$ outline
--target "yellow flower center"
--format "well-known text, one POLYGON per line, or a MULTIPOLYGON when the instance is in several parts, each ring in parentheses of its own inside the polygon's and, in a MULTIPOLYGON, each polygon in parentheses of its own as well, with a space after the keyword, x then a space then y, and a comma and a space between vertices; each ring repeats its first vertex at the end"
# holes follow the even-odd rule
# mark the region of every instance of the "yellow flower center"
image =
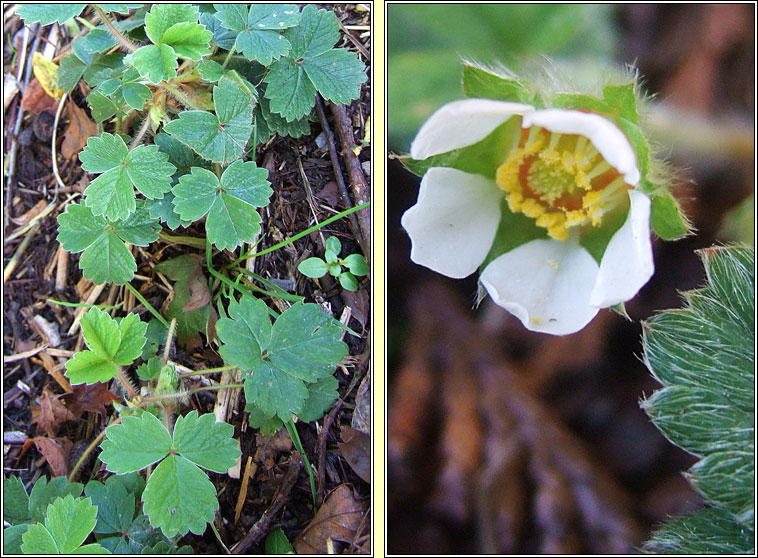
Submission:
POLYGON ((559 240, 567 239, 570 228, 588 225, 597 226, 601 224, 603 215, 628 200, 627 190, 633 187, 625 183, 623 176, 604 159, 585 136, 552 133, 540 127, 523 128, 519 143, 506 160, 497 170, 496 178, 498 186, 506 192, 509 206, 514 213, 521 213, 536 220, 538 226, 546 228, 549 236, 559 240))

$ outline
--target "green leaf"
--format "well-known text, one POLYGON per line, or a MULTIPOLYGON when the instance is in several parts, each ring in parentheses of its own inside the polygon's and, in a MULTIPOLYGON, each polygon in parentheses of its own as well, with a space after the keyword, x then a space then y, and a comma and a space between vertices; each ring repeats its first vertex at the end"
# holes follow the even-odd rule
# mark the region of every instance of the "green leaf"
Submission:
POLYGON ((754 525, 754 338, 754 248, 732 246, 706 249, 701 254, 709 282, 702 288, 685 294, 687 308, 662 312, 643 325, 644 360, 651 372, 664 387, 642 402, 642 406, 665 436, 680 447, 702 458, 689 470, 688 478, 710 503, 728 513, 733 521, 752 530, 754 525))
POLYGON ((118 284, 124 284, 131 280, 137 268, 134 258, 129 250, 124 244, 113 232, 106 230, 98 239, 85 250, 80 259, 80 266, 85 277, 90 278, 94 283, 99 284, 106 282, 112 282, 118 284))
POLYGON ((23 533, 21 549, 24 554, 34 554, 38 555, 51 554, 61 554, 62 552, 58 547, 55 540, 50 532, 46 529, 44 525, 38 524, 33 524, 28 527, 27 531, 23 533))
POLYGON ((315 103, 315 87, 304 71, 303 67, 290 58, 282 58, 271 65, 265 79, 267 85, 265 95, 270 101, 270 108, 272 112, 280 114, 288 121, 297 120, 308 114, 315 103))
POLYGON ((135 507, 135 496, 129 493, 123 484, 117 480, 117 477, 113 476, 108 478, 104 484, 98 481, 90 481, 85 487, 85 494, 98 509, 97 514, 97 523, 94 529, 97 534, 117 533, 128 530, 133 522, 135 507))
POLYGON ((93 506, 89 498, 75 498, 70 494, 63 498, 59 498, 48 507, 45 520, 45 526, 55 540, 57 546, 63 554, 71 553, 82 544, 95 527, 96 521, 97 507, 93 506))
POLYGON ((87 101, 91 109, 92 116, 96 123, 100 123, 114 116, 119 110, 115 103, 109 99, 97 90, 93 90, 87 97, 87 101))
POLYGON ((279 527, 270 532, 266 537, 264 545, 266 555, 267 554, 272 554, 276 555, 285 554, 295 554, 294 549, 290 543, 281 527, 279 527))
POLYGON ((176 54, 181 57, 190 59, 198 62, 202 57, 210 53, 209 42, 213 36, 212 32, 205 29, 204 26, 194 22, 181 22, 173 25, 165 32, 162 38, 162 43, 171 46, 176 54))
POLYGON ((16 12, 24 21, 26 25, 39 22, 43 25, 47 25, 56 22, 62 24, 74 17, 79 15, 86 6, 86 4, 38 4, 20 4, 16 12))
POLYGON ((206 233, 209 240, 220 249, 233 249, 245 242, 252 242, 260 232, 260 216, 255 208, 267 205, 272 191, 267 180, 268 170, 257 167, 254 161, 245 162, 235 161, 224 172, 220 181, 213 172, 200 168, 193 168, 191 173, 180 177, 179 183, 173 189, 176 211, 182 219, 197 220, 206 215, 206 233))
POLYGON ((72 54, 63 58, 57 71, 58 86, 67 93, 71 93, 82 77, 87 65, 72 54))
MULTIPOLYGON (((265 96, 260 99, 260 103, 256 108, 256 123, 262 122, 269 130, 282 136, 288 135, 293 138, 297 138, 311 133, 309 118, 310 113, 302 118, 294 121, 288 121, 280 115, 270 110, 270 102, 265 96)), ((266 141, 265 136, 270 133, 263 134, 259 130, 258 135, 259 144, 266 141)))
POLYGON ((148 381, 157 379, 160 373, 162 367, 161 358, 157 356, 152 356, 147 362, 140 365, 136 371, 139 378, 145 381, 148 381))
POLYGON ((318 305, 297 303, 280 315, 271 328, 264 303, 243 297, 239 304, 230 303, 229 317, 217 321, 217 332, 222 344, 220 352, 226 363, 237 367, 244 371, 254 373, 245 377, 245 392, 248 403, 256 405, 265 416, 278 415, 281 420, 289 420, 291 414, 299 414, 309 393, 305 383, 311 383, 332 374, 334 368, 347 353, 347 346, 340 340, 341 330, 332 317, 323 313, 318 305))
POLYGON ((716 508, 706 508, 672 521, 655 531, 643 548, 643 552, 651 554, 713 555, 754 554, 754 532, 745 526, 734 522, 726 511, 716 508))
POLYGON ((356 292, 359 286, 357 280, 353 274, 348 271, 344 271, 339 276, 339 282, 343 288, 352 292, 356 292))
POLYGON ((130 54, 125 58, 125 62, 133 66, 141 75, 156 84, 164 80, 168 80, 176 76, 176 71, 178 64, 176 53, 171 46, 163 44, 164 45, 148 45, 141 47, 136 51, 130 54))
POLYGON ((48 482, 45 477, 40 477, 35 484, 31 491, 30 495, 29 508, 32 519, 39 523, 43 523, 48 506, 58 498, 68 495, 75 497, 81 496, 83 485, 79 483, 68 483, 66 477, 54 477, 48 482))
POLYGON ((342 264, 348 268, 353 275, 358 276, 363 276, 368 274, 369 268, 363 256, 359 254, 351 254, 342 260, 342 264))
POLYGON ((106 382, 117 376, 117 369, 111 360, 101 357, 90 351, 81 351, 66 363, 66 377, 68 377, 71 384, 82 384, 80 383, 92 384, 98 382, 106 382))
MULTIPOLYGON (((176 329, 178 338, 184 340, 205 329, 208 323, 211 306, 207 305, 187 312, 183 310, 184 305, 189 301, 194 283, 200 281, 207 281, 202 271, 203 259, 196 256, 182 255, 155 266, 154 270, 164 273, 171 279, 175 281, 174 288, 174 297, 168 309, 167 314, 168 319, 176 318, 177 322, 176 329)), ((163 342, 165 344, 165 332, 163 342)))
POLYGON ((335 256, 340 254, 341 248, 341 244, 339 240, 336 236, 331 236, 326 239, 325 245, 325 249, 332 252, 335 256))
POLYGON ((333 375, 329 375, 312 384, 308 384, 309 395, 305 402, 302 412, 297 417, 304 422, 311 422, 321 419, 325 413, 332 405, 338 396, 338 381, 333 375))
POLYGON ((200 13, 200 23, 213 33, 213 43, 225 50, 230 50, 234 47, 237 33, 222 26, 220 21, 213 13, 200 13))
POLYGON ((298 270, 305 276, 313 278, 319 278, 324 276, 328 272, 328 267, 325 261, 317 257, 312 257, 303 261, 298 264, 298 270))
POLYGON ((463 86, 464 94, 468 97, 482 98, 514 102, 531 103, 530 95, 525 86, 518 80, 501 75, 485 68, 464 63, 463 72, 463 86))
POLYGON ((141 145, 129 151, 121 136, 105 133, 98 137, 91 137, 79 157, 82 162, 82 168, 88 172, 101 173, 85 190, 86 202, 95 215, 104 215, 112 220, 126 219, 136 208, 134 186, 145 196, 152 199, 161 197, 171 189, 171 176, 176 169, 168 160, 167 155, 159 151, 158 147, 141 145))
POLYGON ((130 313, 119 322, 120 344, 116 353, 113 358, 114 363, 122 366, 131 364, 141 353, 142 348, 146 342, 145 333, 147 328, 147 324, 141 321, 136 314, 130 313))
POLYGON ((321 9, 309 4, 303 8, 299 25, 287 31, 285 35, 292 45, 292 59, 315 57, 331 49, 340 37, 338 20, 333 12, 321 9))
POLYGON ((316 89, 324 98, 336 103, 348 103, 360 96, 360 87, 367 79, 365 67, 356 54, 345 49, 332 49, 318 56, 303 59, 302 67, 316 89))
POLYGON ((82 317, 80 323, 85 342, 89 349, 98 356, 107 360, 111 359, 116 353, 119 347, 120 341, 119 326, 117 322, 106 313, 96 307, 91 307, 82 317))
POLYGON ((248 402, 245 407, 245 411, 249 413, 248 418, 248 422, 250 426, 259 430, 262 435, 267 436, 275 434, 283 425, 282 420, 276 415, 269 417, 263 414, 257 406, 248 402))
POLYGON ((200 74, 203 79, 210 82, 218 82, 224 74, 224 69, 221 64, 211 60, 204 60, 197 67, 200 74))
POLYGON ((224 27, 238 33, 236 38, 235 49, 242 52, 247 58, 256 60, 265 65, 270 65, 273 60, 287 54, 290 49, 290 43, 278 31, 297 25, 300 19, 300 14, 296 5, 266 4, 252 4, 248 7, 243 4, 213 4, 217 11, 216 16, 224 27))
POLYGON ((139 418, 131 416, 124 417, 121 424, 111 426, 106 429, 106 438, 101 445, 102 452, 99 457, 105 463, 108 470, 117 473, 125 473, 138 471, 157 462, 167 455, 171 449, 171 437, 163 424, 150 413, 143 413, 139 418))
POLYGON ((115 77, 120 77, 124 71, 124 55, 118 52, 110 54, 102 54, 94 56, 91 62, 84 72, 83 77, 86 83, 91 87, 95 87, 106 80, 115 77))
POLYGON ((161 529, 168 538, 178 534, 183 535, 190 531, 198 535, 203 534, 208 523, 213 521, 215 510, 219 507, 214 486, 202 470, 182 456, 171 454, 154 469, 143 493, 143 504, 145 513, 149 516, 152 525, 161 529))
POLYGON ((9 527, 3 529, 3 551, 5 555, 14 554, 22 554, 21 546, 23 534, 27 531, 29 524, 25 523, 17 525, 12 525, 9 527))
POLYGON ((16 525, 28 522, 32 519, 29 512, 29 497, 22 481, 17 477, 11 476, 3 480, 3 518, 12 525, 16 525))
POLYGON ((177 419, 173 434, 174 447, 182 456, 200 467, 219 473, 225 473, 229 468, 234 466, 241 454, 237 442, 233 439, 234 429, 231 425, 224 422, 217 422, 214 413, 206 413, 199 417, 197 411, 192 411, 186 415, 177 419))
POLYGON ((160 44, 164 42, 164 35, 173 26, 180 23, 197 23, 199 15, 198 7, 190 4, 154 4, 145 18, 145 31, 147 35, 154 44, 160 44))
POLYGON ((234 80, 224 77, 213 89, 213 96, 216 114, 204 111, 183 111, 178 118, 164 125, 164 129, 204 158, 219 163, 229 163, 242 156, 247 142, 252 131, 253 99, 234 80))
POLYGON ((152 98, 152 92, 145 84, 132 82, 130 83, 124 83, 122 86, 121 91, 125 101, 133 108, 137 110, 142 110, 146 101, 152 98))

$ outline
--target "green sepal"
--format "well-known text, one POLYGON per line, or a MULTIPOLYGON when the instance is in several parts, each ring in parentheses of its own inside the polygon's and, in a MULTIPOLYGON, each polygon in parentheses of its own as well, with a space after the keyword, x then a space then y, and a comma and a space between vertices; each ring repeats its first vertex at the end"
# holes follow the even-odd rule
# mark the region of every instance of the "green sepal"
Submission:
POLYGON ((531 104, 531 96, 525 85, 516 79, 508 78, 474 65, 464 63, 463 70, 463 87, 464 93, 467 97, 491 99, 496 100, 531 104))

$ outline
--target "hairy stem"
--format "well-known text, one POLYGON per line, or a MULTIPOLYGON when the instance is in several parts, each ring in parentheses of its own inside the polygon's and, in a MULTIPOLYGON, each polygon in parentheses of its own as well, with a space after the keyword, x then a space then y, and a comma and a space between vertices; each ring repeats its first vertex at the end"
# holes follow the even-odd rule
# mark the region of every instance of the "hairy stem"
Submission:
POLYGON ((188 108, 195 110, 203 110, 205 109, 191 99, 179 88, 164 81, 158 85, 172 95, 179 101, 188 108))
POLYGON ((116 39, 118 43, 131 53, 135 52, 139 48, 135 45, 120 32, 116 29, 102 9, 97 5, 93 5, 94 8, 101 20, 110 32, 116 39))
POLYGON ((149 128, 151 121, 149 111, 142 125, 137 134, 132 141, 130 145, 130 150, 136 148, 141 142, 144 136, 147 132, 149 128))

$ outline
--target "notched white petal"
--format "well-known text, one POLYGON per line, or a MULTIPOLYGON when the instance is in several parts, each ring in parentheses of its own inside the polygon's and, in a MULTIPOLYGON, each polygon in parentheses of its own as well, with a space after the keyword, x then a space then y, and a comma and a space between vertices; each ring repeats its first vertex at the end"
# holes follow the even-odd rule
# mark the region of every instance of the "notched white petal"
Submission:
POLYGON ((535 110, 532 106, 519 103, 481 99, 465 99, 446 104, 435 112, 422 126, 412 144, 410 154, 415 159, 422 159, 476 143, 486 137, 500 125, 515 115, 522 115, 535 110))
POLYGON ((485 258, 493 242, 500 218, 500 204, 503 194, 492 180, 450 168, 433 167, 429 169, 422 179, 417 203, 405 212, 401 221, 412 241, 411 260, 449 277, 458 278, 466 277, 475 271, 485 258))
POLYGON ((531 241, 493 260, 481 274, 480 279, 494 301, 519 318, 527 329, 555 335, 565 335, 581 330, 598 313, 598 308, 590 304, 590 297, 598 272, 598 265, 588 252, 576 243, 547 239, 540 239, 531 241))
POLYGON ((629 191, 630 204, 629 214, 625 223, 613 236, 602 258, 597 281, 590 300, 594 306, 605 308, 631 299, 648 282, 654 271, 652 247, 650 236, 650 215, 651 201, 644 193, 634 190, 629 191))
POLYGON ((625 134, 612 122, 601 115, 572 110, 558 109, 547 109, 524 114, 522 127, 540 126, 552 132, 564 134, 577 134, 587 137, 607 162, 617 169, 624 176, 627 183, 635 187, 639 184, 640 176, 634 151, 625 134))

